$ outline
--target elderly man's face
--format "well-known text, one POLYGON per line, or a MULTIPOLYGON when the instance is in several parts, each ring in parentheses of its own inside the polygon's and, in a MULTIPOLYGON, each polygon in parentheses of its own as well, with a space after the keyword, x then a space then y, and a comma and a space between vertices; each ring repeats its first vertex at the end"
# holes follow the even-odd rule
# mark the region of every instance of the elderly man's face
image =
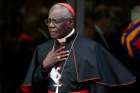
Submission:
POLYGON ((47 25, 48 23, 48 27, 50 34, 50 35, 52 38, 56 38, 57 39, 62 38, 69 34, 73 27, 73 22, 71 16, 70 18, 70 14, 66 8, 60 5, 56 5, 52 7, 49 13, 48 21, 47 25))

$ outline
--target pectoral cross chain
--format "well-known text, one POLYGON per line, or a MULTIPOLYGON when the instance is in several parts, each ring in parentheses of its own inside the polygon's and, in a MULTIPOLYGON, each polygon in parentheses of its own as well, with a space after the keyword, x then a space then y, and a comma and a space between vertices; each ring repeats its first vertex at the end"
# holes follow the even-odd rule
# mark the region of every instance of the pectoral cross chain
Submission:
POLYGON ((56 89, 55 93, 59 93, 58 92, 60 86, 61 88, 62 84, 57 83, 59 84, 55 84, 53 85, 57 88, 56 89))

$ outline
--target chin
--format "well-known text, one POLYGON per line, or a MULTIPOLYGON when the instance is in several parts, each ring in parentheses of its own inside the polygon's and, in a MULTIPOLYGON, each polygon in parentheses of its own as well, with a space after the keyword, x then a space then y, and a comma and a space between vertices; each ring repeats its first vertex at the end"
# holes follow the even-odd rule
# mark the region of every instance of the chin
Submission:
POLYGON ((51 36, 51 38, 56 39, 57 39, 57 37, 51 36))
POLYGON ((58 37, 59 36, 51 35, 51 38, 57 39, 58 37))

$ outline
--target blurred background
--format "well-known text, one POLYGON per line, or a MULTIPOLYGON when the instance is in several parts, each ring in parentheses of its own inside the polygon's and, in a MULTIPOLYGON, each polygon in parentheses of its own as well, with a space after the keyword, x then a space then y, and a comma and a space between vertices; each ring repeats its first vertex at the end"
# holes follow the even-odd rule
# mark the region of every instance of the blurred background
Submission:
MULTIPOLYGON (((109 28, 106 29, 110 31, 110 33, 106 32, 105 38, 106 37, 107 37, 106 41, 108 42, 108 46, 111 48, 111 52, 115 54, 113 55, 117 55, 120 53, 116 53, 117 50, 120 45, 121 34, 122 34, 124 30, 128 25, 131 21, 131 11, 135 6, 140 5, 140 4, 139 0, 85 0, 34 0, 0 0, 0 93, 16 93, 23 81, 27 71, 34 50, 37 45, 42 43, 50 39, 47 27, 44 22, 44 19, 46 19, 48 15, 48 11, 51 5, 52 6, 54 3, 59 2, 69 2, 73 7, 74 5, 79 14, 77 18, 77 26, 80 31, 80 33, 92 39, 95 33, 94 28, 94 24, 97 18, 95 16, 95 12, 101 10, 105 11, 109 11, 109 15, 111 19, 110 18, 109 28), (79 21, 80 24, 78 24, 79 21)), ((130 63, 125 65, 129 67, 133 70, 131 71, 136 70, 134 66, 130 67, 130 63)), ((129 59, 135 61, 134 57, 129 59)), ((126 59, 121 59, 124 60, 126 59)))

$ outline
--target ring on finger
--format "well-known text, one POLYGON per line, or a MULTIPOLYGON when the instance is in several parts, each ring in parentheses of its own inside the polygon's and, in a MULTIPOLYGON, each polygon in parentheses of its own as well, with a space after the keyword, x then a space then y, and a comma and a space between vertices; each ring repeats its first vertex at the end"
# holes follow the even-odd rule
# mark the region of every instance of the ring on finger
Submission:
POLYGON ((57 59, 60 59, 62 57, 58 56, 57 55, 57 59))

